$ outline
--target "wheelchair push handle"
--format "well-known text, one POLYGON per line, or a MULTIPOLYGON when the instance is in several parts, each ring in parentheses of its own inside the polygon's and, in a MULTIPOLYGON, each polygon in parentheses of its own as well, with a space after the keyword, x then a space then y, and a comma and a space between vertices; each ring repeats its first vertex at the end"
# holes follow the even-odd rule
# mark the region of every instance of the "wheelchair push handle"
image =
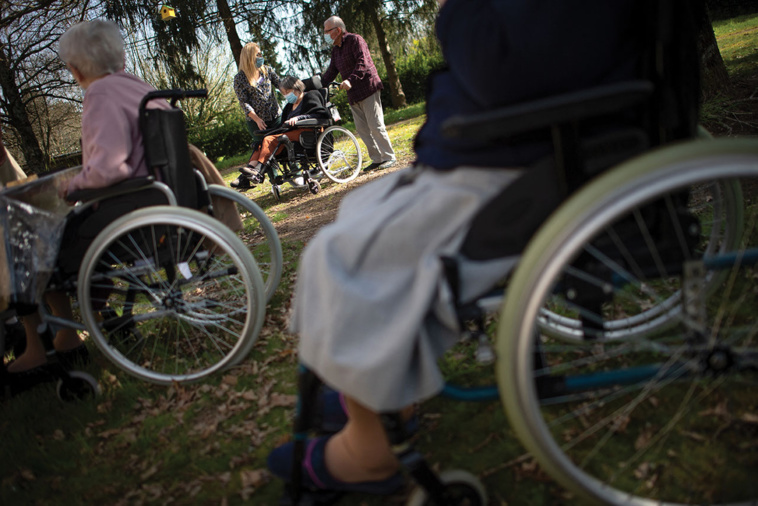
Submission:
POLYGON ((161 90, 157 90, 147 93, 143 98, 140 104, 140 113, 143 113, 148 102, 159 98, 170 99, 171 106, 174 107, 177 101, 187 98, 205 98, 209 95, 206 89, 192 90, 186 90, 175 88, 176 89, 161 90))

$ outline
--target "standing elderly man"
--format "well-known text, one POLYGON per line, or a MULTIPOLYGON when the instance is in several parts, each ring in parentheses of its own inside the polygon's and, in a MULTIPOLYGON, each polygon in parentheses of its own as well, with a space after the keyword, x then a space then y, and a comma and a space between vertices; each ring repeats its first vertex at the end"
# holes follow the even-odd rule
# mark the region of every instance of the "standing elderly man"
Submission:
POLYGON ((331 82, 339 73, 343 80, 340 88, 346 90, 357 132, 364 142, 372 163, 363 170, 385 169, 395 165, 396 157, 386 130, 380 96, 383 86, 365 41, 360 35, 348 32, 342 19, 334 15, 324 22, 324 37, 327 43, 332 44, 332 57, 328 68, 322 75, 322 80, 326 83, 331 82))

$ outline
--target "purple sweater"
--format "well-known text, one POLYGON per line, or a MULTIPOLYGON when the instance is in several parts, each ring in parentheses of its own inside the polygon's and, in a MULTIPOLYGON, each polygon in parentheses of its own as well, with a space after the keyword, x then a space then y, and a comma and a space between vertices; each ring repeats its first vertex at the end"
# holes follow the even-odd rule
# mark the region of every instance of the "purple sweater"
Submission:
MULTIPOLYGON (((138 110, 141 99, 154 88, 133 75, 122 71, 105 76, 91 83, 85 93, 82 117, 82 139, 83 169, 70 183, 68 189, 69 193, 79 189, 103 188, 127 179, 147 176, 149 172, 145 161, 142 137, 138 123, 138 110)), ((159 99, 149 102, 149 108, 170 108, 169 104, 164 100, 159 99)))
POLYGON ((377 71, 365 40, 359 35, 347 32, 343 36, 340 46, 334 45, 331 52, 332 58, 328 67, 322 76, 322 83, 329 84, 339 73, 343 80, 348 80, 352 87, 347 92, 349 104, 353 105, 364 100, 379 90, 383 89, 383 85, 377 71))

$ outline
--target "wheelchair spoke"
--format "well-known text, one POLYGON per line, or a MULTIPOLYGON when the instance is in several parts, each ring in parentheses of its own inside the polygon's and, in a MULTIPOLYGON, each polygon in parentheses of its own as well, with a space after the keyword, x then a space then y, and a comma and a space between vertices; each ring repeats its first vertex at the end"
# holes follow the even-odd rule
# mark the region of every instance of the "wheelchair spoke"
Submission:
POLYGON ((86 259, 87 265, 96 266, 83 286, 85 301, 83 316, 94 320, 97 313, 103 322, 95 325, 95 340, 104 352, 128 372, 153 382, 193 381, 240 360, 252 345, 262 322, 265 299, 262 282, 254 261, 247 248, 229 229, 219 226, 213 219, 198 212, 170 208, 167 215, 140 213, 134 222, 127 219, 117 223, 115 238, 105 238, 86 259))

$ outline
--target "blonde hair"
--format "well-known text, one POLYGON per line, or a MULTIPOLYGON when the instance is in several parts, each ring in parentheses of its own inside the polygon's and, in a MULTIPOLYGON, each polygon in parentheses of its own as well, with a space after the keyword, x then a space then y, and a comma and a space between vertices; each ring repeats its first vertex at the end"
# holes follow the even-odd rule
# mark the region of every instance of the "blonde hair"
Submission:
POLYGON ((255 76, 256 72, 260 72, 260 75, 266 76, 267 72, 264 66, 257 68, 255 62, 256 56, 260 48, 257 43, 250 42, 243 47, 240 55, 239 70, 243 72, 247 78, 250 85, 256 88, 255 76))
POLYGON ((86 77, 96 77, 117 72, 124 68, 125 55, 123 39, 117 25, 111 21, 101 20, 88 21, 71 26, 59 39, 59 55, 64 62, 76 68, 86 77))

